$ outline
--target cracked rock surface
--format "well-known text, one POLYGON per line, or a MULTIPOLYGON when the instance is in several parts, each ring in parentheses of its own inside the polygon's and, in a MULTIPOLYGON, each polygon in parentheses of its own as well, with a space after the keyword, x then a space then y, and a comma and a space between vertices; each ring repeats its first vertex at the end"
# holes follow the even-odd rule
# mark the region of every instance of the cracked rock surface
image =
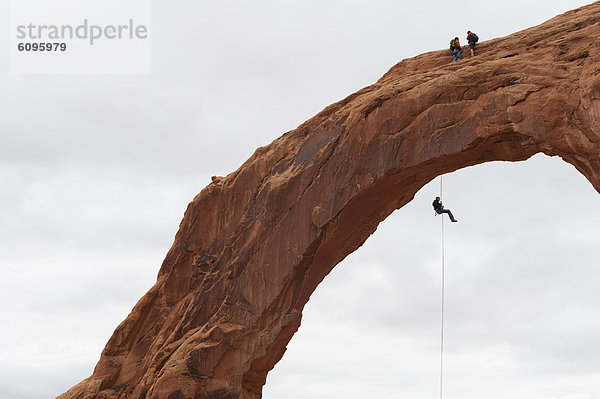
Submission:
POLYGON ((334 266, 363 243, 390 213, 408 203, 419 189, 440 174, 489 161, 521 161, 537 153, 558 156, 576 167, 600 192, 600 1, 557 17, 541 25, 509 36, 481 43, 474 58, 465 51, 463 61, 452 63, 448 51, 434 51, 400 62, 389 70, 379 81, 330 106, 294 130, 259 149, 238 170, 225 177, 216 177, 189 205, 172 246, 163 262, 155 285, 142 297, 108 342, 92 375, 59 397, 63 399, 215 399, 260 398, 267 374, 283 355, 290 339, 299 327, 303 309, 313 291, 334 266))

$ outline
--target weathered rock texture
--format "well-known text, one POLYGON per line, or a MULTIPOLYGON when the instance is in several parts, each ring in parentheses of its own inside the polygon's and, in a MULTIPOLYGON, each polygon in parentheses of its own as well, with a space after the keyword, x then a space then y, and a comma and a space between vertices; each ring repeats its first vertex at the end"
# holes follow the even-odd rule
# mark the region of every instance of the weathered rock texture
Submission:
POLYGON ((115 331, 91 376, 60 397, 66 399, 103 398, 155 399, 260 398, 267 374, 284 354, 288 342, 299 326, 303 309, 314 289, 339 261, 358 248, 390 213, 408 203, 420 188, 440 174, 493 160, 520 161, 540 152, 562 158, 576 167, 600 191, 600 3, 594 3, 517 34, 479 44, 477 56, 452 64, 447 51, 432 52, 398 63, 376 83, 330 106, 304 124, 257 151, 239 170, 223 178, 217 178, 190 203, 174 242, 160 270, 156 283, 115 331))

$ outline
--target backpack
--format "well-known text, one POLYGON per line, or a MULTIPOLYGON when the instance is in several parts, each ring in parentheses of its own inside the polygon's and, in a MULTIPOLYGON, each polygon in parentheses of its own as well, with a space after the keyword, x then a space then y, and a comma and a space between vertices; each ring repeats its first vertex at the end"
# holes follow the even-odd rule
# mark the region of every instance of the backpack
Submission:
POLYGON ((450 50, 454 50, 456 47, 455 39, 451 39, 450 44, 450 50))
POLYGON ((474 42, 472 43, 477 43, 479 39, 477 35, 475 33, 471 32, 470 37, 470 41, 474 42))

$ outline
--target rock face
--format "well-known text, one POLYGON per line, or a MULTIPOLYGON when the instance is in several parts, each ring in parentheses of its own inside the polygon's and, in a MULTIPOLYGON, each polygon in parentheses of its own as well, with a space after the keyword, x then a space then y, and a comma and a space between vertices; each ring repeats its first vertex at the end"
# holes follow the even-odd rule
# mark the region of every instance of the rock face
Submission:
POLYGON ((479 44, 477 55, 452 64, 448 51, 432 52, 398 63, 376 83, 330 106, 292 132, 259 149, 237 171, 223 178, 217 177, 190 203, 174 242, 160 270, 156 283, 115 331, 106 346, 92 376, 59 397, 65 399, 105 398, 158 399, 260 398, 266 376, 282 356, 290 339, 299 327, 303 309, 314 289, 339 261, 358 248, 390 213, 408 203, 419 189, 440 174, 493 160, 520 161, 540 152, 562 158, 576 167, 600 191, 600 3, 595 3, 519 33, 479 44))

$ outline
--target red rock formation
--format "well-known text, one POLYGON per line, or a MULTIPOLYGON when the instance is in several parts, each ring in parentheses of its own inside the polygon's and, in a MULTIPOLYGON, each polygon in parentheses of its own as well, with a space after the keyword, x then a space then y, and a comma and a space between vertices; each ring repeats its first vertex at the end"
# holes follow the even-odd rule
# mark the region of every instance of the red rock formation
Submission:
POLYGON ((66 399, 105 398, 156 399, 260 398, 267 374, 284 354, 287 344, 300 325, 302 311, 312 292, 339 261, 358 248, 390 213, 408 203, 422 186, 442 173, 493 160, 520 161, 540 152, 562 158, 576 167, 600 191, 600 3, 595 3, 514 35, 479 44, 477 55, 452 64, 447 51, 432 52, 398 63, 376 83, 332 105, 302 125, 259 150, 235 172, 223 178, 216 178, 190 203, 173 244, 161 268, 156 283, 112 335, 92 376, 59 397, 66 399))

